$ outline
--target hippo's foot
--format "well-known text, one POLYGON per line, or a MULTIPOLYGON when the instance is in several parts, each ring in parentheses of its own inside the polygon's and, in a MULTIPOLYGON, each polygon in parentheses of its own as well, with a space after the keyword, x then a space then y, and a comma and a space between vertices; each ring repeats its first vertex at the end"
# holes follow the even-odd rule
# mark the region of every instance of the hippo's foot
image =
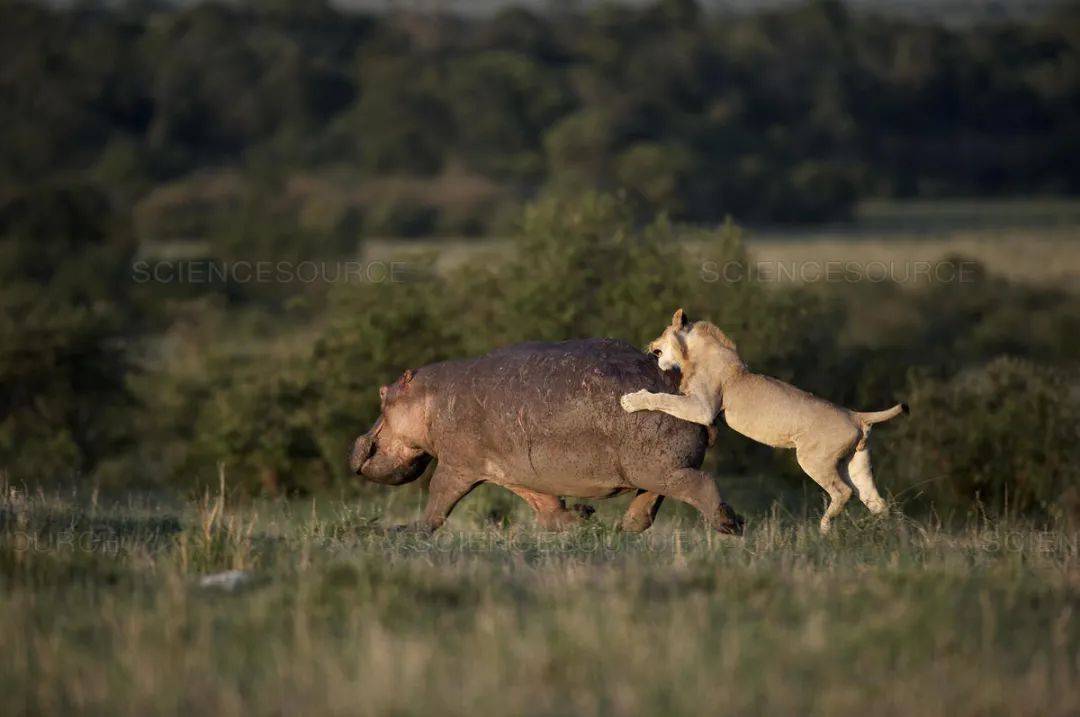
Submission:
MULTIPOLYGON (((642 490, 631 505, 633 509, 639 500, 643 506, 647 505, 649 494, 658 493, 679 500, 690 505, 699 511, 709 527, 724 535, 742 535, 744 520, 721 499, 715 480, 709 474, 697 469, 687 467, 676 470, 662 477, 649 479, 648 483, 638 485, 642 490)), ((641 510, 627 512, 633 515, 641 510)))
POLYGON ((536 517, 538 525, 545 530, 558 531, 570 529, 584 524, 595 511, 592 507, 585 504, 576 504, 569 509, 563 508, 556 510, 537 512, 536 517))
POLYGON ((628 533, 641 533, 648 529, 652 524, 652 519, 644 518, 640 516, 624 516, 618 527, 620 531, 628 533))
POLYGON ((652 525, 663 498, 659 493, 640 490, 628 507, 620 523, 620 530, 629 533, 639 533, 645 531, 652 525))
POLYGON ((722 501, 711 522, 713 528, 719 533, 723 535, 736 536, 742 536, 744 531, 745 521, 743 517, 738 514, 729 506, 722 501))

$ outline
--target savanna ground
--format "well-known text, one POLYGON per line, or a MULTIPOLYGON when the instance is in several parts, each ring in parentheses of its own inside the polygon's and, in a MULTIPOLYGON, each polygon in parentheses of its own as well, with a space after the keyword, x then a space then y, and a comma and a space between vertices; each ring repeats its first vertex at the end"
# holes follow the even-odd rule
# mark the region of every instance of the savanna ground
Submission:
POLYGON ((829 537, 816 533, 817 494, 778 496, 767 480, 727 479, 724 490, 751 518, 745 540, 722 539, 707 532, 692 512, 668 502, 655 528, 637 537, 613 530, 624 498, 602 502, 590 525, 564 534, 538 532, 524 506, 497 489, 481 489, 465 500, 444 529, 433 537, 384 530, 417 514, 424 494, 415 488, 373 490, 348 499, 234 501, 226 490, 187 501, 142 496, 111 502, 90 493, 36 493, 7 485, 0 516, 0 713, 211 714, 566 714, 707 713, 972 715, 977 714, 1075 714, 1080 707, 1080 533, 1040 528, 1019 519, 985 517, 977 510, 948 520, 904 518, 901 506, 882 521, 850 508, 829 537), (200 586, 200 577, 227 569, 249 570, 253 580, 236 590, 200 586))

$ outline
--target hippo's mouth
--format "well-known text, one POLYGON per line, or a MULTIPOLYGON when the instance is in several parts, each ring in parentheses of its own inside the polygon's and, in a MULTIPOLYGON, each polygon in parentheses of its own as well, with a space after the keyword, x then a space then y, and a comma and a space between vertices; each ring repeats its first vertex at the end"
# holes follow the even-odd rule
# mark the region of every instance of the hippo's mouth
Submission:
POLYGON ((421 454, 414 462, 404 470, 402 482, 409 482, 418 479, 424 473, 432 459, 432 456, 427 454, 421 454))
POLYGON ((387 485, 401 485, 415 480, 423 474, 432 459, 429 454, 422 454, 405 464, 388 469, 379 464, 383 462, 376 450, 360 467, 358 474, 374 482, 387 485))

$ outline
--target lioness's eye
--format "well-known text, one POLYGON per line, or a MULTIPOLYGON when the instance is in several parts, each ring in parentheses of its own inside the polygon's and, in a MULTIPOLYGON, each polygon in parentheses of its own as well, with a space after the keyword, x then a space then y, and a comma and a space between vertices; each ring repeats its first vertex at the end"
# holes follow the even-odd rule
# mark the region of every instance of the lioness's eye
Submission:
POLYGON ((662 350, 657 348, 652 350, 652 354, 655 356, 660 357, 662 353, 662 350))

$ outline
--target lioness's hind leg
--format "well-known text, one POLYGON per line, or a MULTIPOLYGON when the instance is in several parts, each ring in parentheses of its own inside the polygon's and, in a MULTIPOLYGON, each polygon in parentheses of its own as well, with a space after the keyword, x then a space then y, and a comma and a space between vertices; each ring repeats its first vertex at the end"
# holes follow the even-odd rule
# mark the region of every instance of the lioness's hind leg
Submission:
POLYGON ((878 492, 874 483, 870 459, 869 448, 863 448, 855 452, 846 467, 848 477, 860 501, 875 515, 883 513, 887 510, 887 504, 878 492))
POLYGON ((654 492, 639 490, 637 494, 628 507, 621 521, 621 531, 632 533, 639 533, 649 528, 652 524, 663 500, 664 496, 654 492))
POLYGON ((845 482, 837 469, 840 460, 834 455, 820 457, 804 449, 798 449, 796 454, 799 466, 830 495, 830 501, 820 521, 820 529, 823 534, 828 533, 831 527, 831 522, 843 509, 853 492, 852 487, 845 482))

